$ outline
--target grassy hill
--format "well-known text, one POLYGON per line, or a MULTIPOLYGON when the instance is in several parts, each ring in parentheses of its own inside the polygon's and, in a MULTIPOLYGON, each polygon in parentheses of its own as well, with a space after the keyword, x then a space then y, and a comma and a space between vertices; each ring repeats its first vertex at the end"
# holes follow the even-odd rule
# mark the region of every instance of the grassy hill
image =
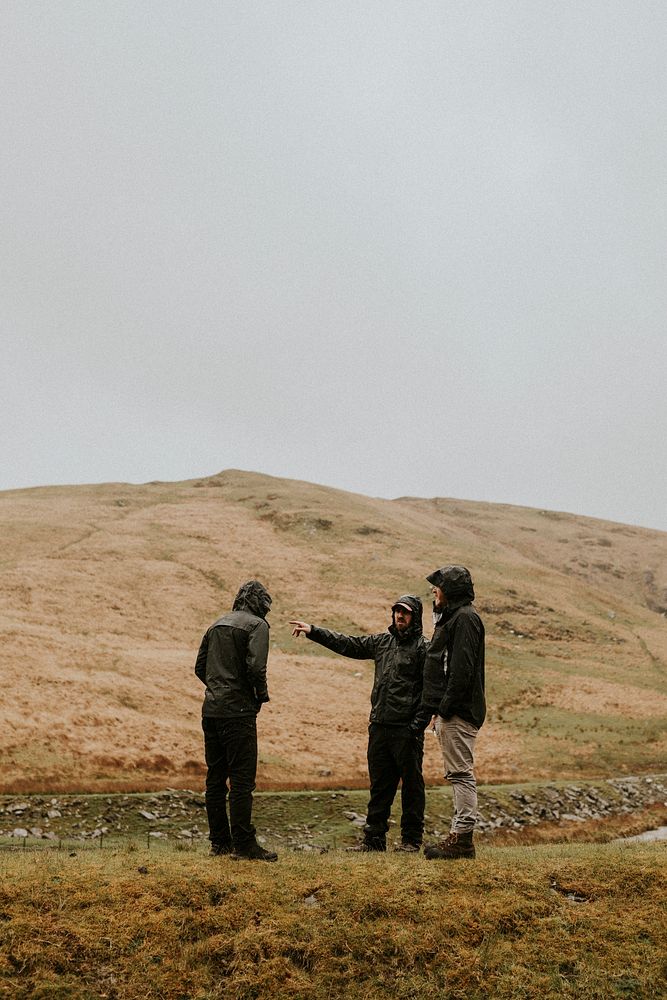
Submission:
MULTIPOLYGON (((478 774, 482 781, 521 781, 545 777, 582 777, 663 770, 667 749, 667 534, 563 513, 439 498, 381 500, 305 483, 232 470, 191 482, 41 488, 0 493, 0 521, 3 543, 0 565, 0 752, 3 762, 0 791, 201 787, 200 686, 191 672, 202 632, 229 605, 240 582, 258 576, 272 591, 270 683, 272 702, 260 713, 260 788, 358 785, 365 781, 365 737, 372 664, 336 658, 304 640, 293 640, 286 622, 291 615, 355 633, 384 630, 393 598, 409 590, 429 599, 425 573, 446 562, 461 562, 470 567, 487 630, 489 720, 480 737, 478 774)), ((442 766, 434 740, 427 741, 426 771, 438 781, 442 766)))

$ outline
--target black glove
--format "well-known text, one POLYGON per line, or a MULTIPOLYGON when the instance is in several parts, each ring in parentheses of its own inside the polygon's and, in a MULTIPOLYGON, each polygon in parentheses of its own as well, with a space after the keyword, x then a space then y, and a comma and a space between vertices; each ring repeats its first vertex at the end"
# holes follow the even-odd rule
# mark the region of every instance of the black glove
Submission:
POLYGON ((418 716, 410 722, 409 729, 412 737, 419 738, 423 737, 424 731, 428 723, 429 719, 423 719, 422 716, 418 716))

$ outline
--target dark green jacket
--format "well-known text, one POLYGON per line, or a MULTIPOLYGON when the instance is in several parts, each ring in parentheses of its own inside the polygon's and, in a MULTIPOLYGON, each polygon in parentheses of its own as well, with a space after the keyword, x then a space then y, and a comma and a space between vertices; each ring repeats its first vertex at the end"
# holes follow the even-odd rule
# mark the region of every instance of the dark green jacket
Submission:
POLYGON ((415 729, 422 732, 429 718, 423 720, 421 707, 424 663, 427 648, 427 644, 421 633, 421 608, 420 604, 418 627, 413 624, 402 637, 392 624, 387 632, 363 636, 350 636, 313 626, 308 638, 344 656, 359 659, 374 659, 375 673, 371 697, 370 723, 407 726, 416 723, 415 729))
POLYGON ((269 627, 264 617, 271 602, 270 596, 258 581, 250 581, 241 588, 235 600, 233 610, 216 621, 207 631, 202 640, 195 665, 195 674, 206 686, 202 715, 206 717, 232 718, 258 714, 262 703, 269 701, 267 682, 267 663, 269 647, 269 627))

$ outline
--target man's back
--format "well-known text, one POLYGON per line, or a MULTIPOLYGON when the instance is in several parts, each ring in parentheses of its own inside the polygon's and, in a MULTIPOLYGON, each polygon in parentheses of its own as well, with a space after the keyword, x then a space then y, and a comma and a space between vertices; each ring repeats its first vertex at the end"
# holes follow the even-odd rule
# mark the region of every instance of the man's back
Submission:
POLYGON ((203 637, 195 666, 195 674, 206 686, 202 715, 206 717, 230 718, 257 714, 262 703, 269 700, 266 676, 269 641, 269 627, 262 614, 261 591, 255 592, 250 585, 252 581, 239 591, 233 610, 224 615, 211 626, 203 637))
POLYGON ((207 631, 202 639, 195 666, 195 674, 206 686, 202 715, 205 757, 207 766, 206 803, 212 854, 216 856, 233 853, 235 857, 275 862, 277 854, 262 847, 257 843, 252 817, 252 796, 255 786, 258 753, 256 716, 262 703, 269 700, 266 682, 269 629, 264 617, 270 609, 272 601, 269 593, 259 581, 251 580, 243 584, 236 595, 232 611, 218 619, 207 631), (226 811, 229 794, 229 817, 226 811))

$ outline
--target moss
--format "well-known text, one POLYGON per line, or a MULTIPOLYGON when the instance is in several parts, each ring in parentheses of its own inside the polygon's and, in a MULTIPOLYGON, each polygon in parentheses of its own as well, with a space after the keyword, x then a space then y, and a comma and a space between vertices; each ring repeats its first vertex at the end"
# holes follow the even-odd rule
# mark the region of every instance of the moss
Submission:
POLYGON ((1 924, 0 989, 15 997, 77 997, 169 998, 278 997, 407 997, 417 1000, 435 995, 468 998, 660 996, 664 992, 667 939, 664 905, 667 882, 663 852, 660 847, 569 847, 481 850, 476 863, 446 865, 392 855, 351 858, 339 852, 316 860, 286 855, 274 866, 221 862, 172 851, 153 853, 0 858, 0 907, 7 917, 1 924), (555 888, 578 891, 579 903, 555 888))

